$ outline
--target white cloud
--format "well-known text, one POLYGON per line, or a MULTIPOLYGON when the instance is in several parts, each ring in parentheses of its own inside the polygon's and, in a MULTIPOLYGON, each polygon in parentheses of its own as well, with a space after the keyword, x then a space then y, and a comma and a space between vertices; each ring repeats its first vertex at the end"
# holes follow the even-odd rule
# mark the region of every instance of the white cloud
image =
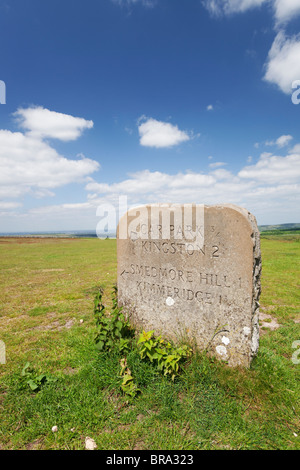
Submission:
POLYGON ((215 108, 212 107, 214 106, 210 104, 210 105, 207 106, 207 110, 210 111, 211 111, 215 108))
POLYGON ((222 14, 223 13, 222 6, 219 0, 207 0, 203 1, 203 4, 210 14, 214 16, 218 16, 222 14))
POLYGON ((286 146, 290 143, 293 138, 291 135, 282 135, 275 141, 266 141, 265 144, 267 146, 277 146, 280 148, 282 148, 286 146))
POLYGON ((216 162, 209 164, 210 169, 211 168, 215 168, 223 166, 224 166, 228 163, 222 162, 216 162))
POLYGON ((300 154, 300 145, 299 143, 295 145, 289 152, 290 154, 297 153, 295 154, 300 154))
POLYGON ((87 191, 92 191, 101 195, 117 195, 124 194, 129 196, 133 201, 150 200, 163 200, 174 199, 174 194, 183 197, 186 193, 190 199, 191 192, 200 188, 209 188, 215 184, 216 180, 213 175, 207 174, 189 172, 172 175, 158 171, 152 172, 148 170, 144 170, 130 175, 129 178, 119 183, 115 183, 110 185, 106 184, 90 183, 86 186, 87 191))
POLYGON ((86 187, 87 191, 91 191, 102 195, 109 194, 118 194, 137 195, 138 197, 142 197, 146 195, 154 195, 158 193, 162 194, 169 191, 177 191, 189 189, 196 187, 207 187, 215 182, 215 178, 211 175, 200 174, 188 172, 184 174, 171 175, 157 171, 155 172, 151 172, 147 170, 130 175, 130 178, 118 183, 110 184, 88 183, 86 187))
POLYGON ((30 215, 46 216, 51 215, 66 215, 74 217, 74 212, 83 211, 90 210, 88 209, 94 208, 92 204, 88 202, 82 203, 71 203, 56 205, 40 207, 29 210, 30 215))
MULTIPOLYGON (((246 166, 236 173, 218 167, 207 172, 193 172, 189 171, 173 174, 157 171, 146 170, 131 174, 121 182, 109 184, 104 182, 98 182, 89 177, 89 181, 86 186, 87 196, 87 201, 70 204, 63 204, 34 208, 23 215, 24 224, 29 224, 29 231, 34 226, 42 223, 49 229, 63 229, 95 228, 100 219, 96 215, 96 211, 99 205, 112 205, 118 214, 119 196, 127 196, 128 207, 156 202, 213 204, 232 203, 245 207, 255 215, 260 223, 281 223, 298 221, 300 214, 300 152, 284 157, 280 157, 264 152, 256 164, 246 166)), ((12 211, 10 221, 14 216, 12 211)))
POLYGON ((256 213, 265 215, 268 211, 280 206, 283 214, 286 212, 295 213, 296 201, 300 199, 300 154, 289 155, 285 157, 280 157, 264 153, 256 164, 244 167, 237 175, 220 167, 205 173, 196 173, 189 171, 172 175, 158 171, 154 172, 147 170, 130 175, 128 179, 118 183, 110 184, 98 183, 92 180, 85 188, 90 194, 89 200, 96 204, 98 196, 110 201, 116 200, 120 195, 127 195, 130 204, 139 204, 160 202, 183 203, 195 202, 209 204, 226 203, 230 202, 246 207, 256 213))
POLYGON ((288 21, 294 18, 300 14, 300 4, 299 0, 275 0, 274 4, 275 12, 275 17, 278 23, 283 23, 288 21))
POLYGON ((300 75, 300 37, 299 35, 287 38, 282 30, 277 35, 274 41, 268 56, 268 60, 266 64, 266 72, 264 78, 265 80, 278 86, 284 93, 289 94, 292 90, 292 85, 295 80, 299 79, 300 75))
POLYGON ((93 127, 93 121, 56 112, 40 107, 30 107, 25 109, 20 108, 14 113, 20 126, 21 127, 29 132, 31 136, 42 139, 43 138, 53 138, 66 141, 76 140, 82 134, 85 129, 89 129, 93 127))
POLYGON ((263 152, 260 156, 261 160, 263 158, 267 158, 272 156, 273 154, 270 152, 263 152))
POLYGON ((6 130, 0 130, 0 184, 2 188, 6 186, 17 188, 17 195, 20 191, 27 192, 27 190, 56 188, 73 182, 80 181, 86 176, 94 172, 99 168, 99 164, 95 161, 86 158, 82 158, 78 160, 70 160, 57 153, 55 149, 50 146, 46 143, 29 135, 25 135, 19 132, 13 132, 6 130))
POLYGON ((281 148, 289 144, 292 139, 293 141, 293 137, 290 135, 283 135, 276 140, 276 145, 281 148))
POLYGON ((186 132, 182 131, 175 125, 165 122, 158 121, 152 118, 145 118, 148 119, 144 122, 140 123, 142 119, 146 119, 143 117, 139 119, 139 124, 138 128, 140 137, 140 145, 148 147, 165 148, 174 146, 178 145, 183 142, 190 140, 190 136, 186 132))
POLYGON ((14 202, 10 202, 0 201, 0 210, 8 210, 20 207, 23 205, 20 203, 14 202))
POLYGON ((203 3, 204 5, 212 15, 218 16, 223 14, 228 15, 235 13, 241 13, 253 8, 258 7, 270 0, 205 0, 203 3))
MULTIPOLYGON (((300 35, 287 38, 283 30, 280 30, 277 35, 269 52, 268 59, 265 65, 265 70, 264 80, 277 85, 284 93, 289 94, 292 90, 292 83, 300 78, 300 35)), ((204 0, 203 3, 212 16, 218 16, 229 15, 237 13, 242 13, 252 8, 259 7, 264 4, 272 6, 275 22, 275 29, 282 28, 290 21, 300 15, 300 0, 204 0)))
POLYGON ((261 155, 260 159, 255 165, 247 166, 240 171, 238 175, 240 178, 263 183, 267 185, 270 184, 292 184, 300 181, 300 154, 293 154, 283 157, 265 153, 261 155))
POLYGON ((18 110, 17 114, 21 119, 20 124, 31 132, 26 133, 16 132, 0 129, 0 198, 7 201, 0 207, 9 209, 18 205, 7 200, 20 198, 26 194, 30 194, 37 198, 54 196, 52 189, 76 182, 86 182, 86 177, 99 169, 99 162, 86 158, 83 154, 79 154, 77 159, 67 159, 41 138, 47 136, 56 137, 68 140, 80 134, 83 127, 79 118, 75 118, 39 108, 18 110), (48 122, 50 129, 45 128, 48 122), (38 117, 41 118, 38 124, 38 117))
POLYGON ((273 10, 275 19, 278 24, 287 22, 296 17, 300 14, 300 7, 299 0, 204 0, 203 3, 212 16, 229 15, 236 13, 243 13, 251 9, 259 7, 265 4, 271 5, 273 10))

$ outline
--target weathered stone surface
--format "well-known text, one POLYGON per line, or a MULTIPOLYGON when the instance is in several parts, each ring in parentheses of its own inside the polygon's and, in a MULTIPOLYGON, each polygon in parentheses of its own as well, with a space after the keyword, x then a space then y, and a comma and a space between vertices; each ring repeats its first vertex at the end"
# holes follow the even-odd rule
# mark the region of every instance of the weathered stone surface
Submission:
POLYGON ((259 309, 261 258, 259 233, 255 218, 245 209, 232 205, 204 206, 187 206, 163 204, 155 204, 130 210, 120 221, 117 234, 118 252, 118 288, 119 302, 135 326, 146 331, 154 330, 156 334, 177 341, 188 339, 196 344, 199 349, 205 350, 233 366, 241 365, 248 367, 257 351, 259 342, 259 326, 258 321, 259 309))

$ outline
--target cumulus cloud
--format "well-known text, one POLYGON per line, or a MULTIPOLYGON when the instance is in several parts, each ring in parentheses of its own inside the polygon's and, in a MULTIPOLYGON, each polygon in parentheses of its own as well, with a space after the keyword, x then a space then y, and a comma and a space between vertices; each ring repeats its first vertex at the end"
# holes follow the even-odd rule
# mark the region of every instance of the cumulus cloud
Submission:
MULTIPOLYGON (((75 182, 86 182, 86 177, 99 169, 99 163, 82 155, 75 159, 69 159, 60 154, 48 143, 43 140, 44 137, 55 137, 64 140, 73 140, 83 129, 89 121, 81 120, 72 116, 64 115, 40 108, 30 108, 21 110, 16 113, 20 120, 19 124, 30 132, 13 132, 4 129, 0 130, 0 198, 4 200, 20 198, 26 194, 31 194, 38 198, 55 195, 51 190, 75 182)), ((14 202, 1 202, 3 208, 17 207, 14 202)))
POLYGON ((274 41, 268 56, 268 59, 266 65, 266 72, 264 78, 265 80, 278 86, 286 95, 292 92, 292 83, 300 77, 300 35, 297 35, 290 38, 287 38, 284 32, 280 31, 277 35, 274 41))
POLYGON ((293 138, 291 135, 281 135, 276 141, 276 145, 281 148, 289 144, 293 138))
POLYGON ((183 142, 190 140, 190 136, 186 132, 182 131, 175 125, 165 122, 159 121, 155 119, 151 118, 140 118, 139 123, 138 129, 140 137, 140 144, 143 146, 150 147, 163 148, 172 147, 178 145, 183 142), (146 119, 145 121, 141 123, 142 119, 146 119))
POLYGON ((74 230, 74 219, 79 227, 96 227, 101 213, 96 210, 100 207, 114 207, 117 215, 119 211, 120 197, 126 198, 128 207, 142 204, 162 202, 175 203, 200 203, 207 204, 232 203, 245 207, 254 213, 261 223, 274 223, 272 220, 282 223, 289 221, 297 221, 294 207, 300 207, 300 152, 281 157, 268 153, 262 154, 257 163, 246 166, 238 172, 233 172, 217 166, 213 168, 209 167, 207 171, 197 172, 188 171, 171 174, 166 172, 145 170, 130 174, 122 181, 110 184, 94 180, 91 176, 86 186, 87 196, 86 201, 70 204, 63 204, 34 208, 27 212, 26 221, 33 223, 37 220, 46 224, 52 221, 55 228, 59 222, 63 228, 69 227, 74 230))
POLYGON ((129 175, 129 178, 119 183, 115 183, 110 185, 93 182, 87 184, 86 189, 95 193, 103 195, 114 194, 124 194, 140 198, 156 196, 169 198, 174 192, 179 193, 188 191, 191 195, 191 189, 199 187, 206 187, 207 188, 215 183, 215 177, 211 175, 190 172, 184 173, 179 173, 175 175, 171 175, 157 171, 151 173, 149 169, 129 175))
POLYGON ((26 130, 34 137, 42 139, 43 138, 52 138, 64 141, 69 141, 76 140, 82 134, 85 129, 91 129, 93 126, 93 121, 56 112, 40 107, 30 107, 25 109, 19 108, 14 114, 21 128, 26 130))
POLYGON ((240 178, 263 183, 267 185, 270 184, 292 184, 300 181, 300 154, 291 154, 285 157, 277 156, 266 153, 267 154, 262 154, 259 160, 255 165, 247 166, 240 171, 238 175, 240 178))
POLYGON ((91 181, 87 184, 86 189, 89 194, 89 201, 95 204, 101 200, 116 201, 119 196, 126 195, 130 204, 139 204, 159 202, 188 203, 192 202, 210 204, 231 202, 251 209, 259 214, 268 207, 272 208, 278 205, 280 200, 281 210, 293 212, 295 205, 295 201, 300 199, 300 154, 295 154, 282 157, 264 153, 256 164, 246 166, 236 174, 223 168, 213 168, 207 172, 193 172, 189 171, 172 174, 157 171, 153 172, 146 170, 132 174, 126 179, 118 183, 108 184, 91 181))
POLYGON ((275 12, 275 17, 278 23, 284 23, 299 15, 300 13, 300 5, 299 0, 275 0, 274 4, 275 12))
POLYGON ((99 164, 95 161, 84 157, 77 160, 70 160, 57 153, 57 151, 46 143, 31 136, 25 135, 19 132, 13 132, 6 130, 0 130, 0 183, 2 190, 6 187, 10 197, 19 196, 20 192, 24 193, 35 190, 39 190, 38 196, 41 189, 56 188, 74 182, 82 181, 84 177, 94 172, 99 168, 99 164))
MULTIPOLYGON (((194 202, 212 204, 217 202, 236 201, 240 199, 241 185, 236 183, 234 176, 228 172, 228 174, 218 174, 219 169, 210 173, 180 172, 173 175, 161 172, 152 172, 148 170, 132 174, 127 180, 110 185, 87 184, 86 190, 94 192, 103 198, 110 201, 115 201, 119 195, 126 195, 130 204, 136 205, 146 203, 164 202, 179 203, 189 203, 194 202), (229 176, 231 181, 227 180, 229 176)), ((244 187, 251 186, 251 182, 244 183, 244 187)), ((94 203, 98 200, 94 198, 94 203)))

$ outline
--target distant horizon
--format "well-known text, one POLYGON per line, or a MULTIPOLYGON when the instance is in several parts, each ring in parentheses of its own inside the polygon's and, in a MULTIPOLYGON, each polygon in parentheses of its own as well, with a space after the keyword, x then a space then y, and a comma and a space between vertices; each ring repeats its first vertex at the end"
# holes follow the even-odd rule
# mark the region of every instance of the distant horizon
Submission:
MULTIPOLYGON (((97 233, 96 229, 85 229, 87 230, 79 229, 74 230, 54 230, 32 231, 24 231, 16 232, 12 231, 4 232, 0 232, 0 236, 17 235, 37 235, 42 234, 40 235, 55 234, 92 234, 99 237, 97 233)), ((258 228, 269 227, 277 227, 293 225, 299 225, 300 230, 300 222, 290 222, 292 223, 276 224, 262 224, 258 225, 258 228)), ((101 235, 106 236, 111 236, 116 235, 116 230, 105 233, 107 232, 102 232, 101 235)))

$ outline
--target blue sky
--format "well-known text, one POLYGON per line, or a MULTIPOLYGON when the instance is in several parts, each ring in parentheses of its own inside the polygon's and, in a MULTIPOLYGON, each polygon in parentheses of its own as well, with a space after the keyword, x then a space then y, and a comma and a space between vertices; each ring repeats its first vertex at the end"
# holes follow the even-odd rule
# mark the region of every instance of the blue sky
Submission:
POLYGON ((0 232, 19 231, 95 229, 99 218, 96 214, 98 206, 109 205, 117 207, 120 196, 127 197, 128 206, 153 202, 196 203, 203 204, 234 203, 245 207, 255 215, 259 224, 300 222, 300 108, 297 91, 300 87, 300 0, 290 0, 64 0, 0 0, 0 214, 0 232), (1 98, 5 83, 5 105, 1 98))

